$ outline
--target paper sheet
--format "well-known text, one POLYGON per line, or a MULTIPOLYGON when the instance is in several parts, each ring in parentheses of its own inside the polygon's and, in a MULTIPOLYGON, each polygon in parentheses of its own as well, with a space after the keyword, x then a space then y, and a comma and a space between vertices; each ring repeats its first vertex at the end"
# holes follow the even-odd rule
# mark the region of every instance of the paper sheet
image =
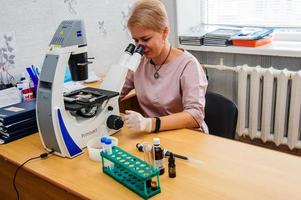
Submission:
POLYGON ((20 93, 18 89, 14 87, 13 87, 1 90, 0 91, 0 107, 3 107, 11 105, 18 103, 22 102, 21 101, 20 93))

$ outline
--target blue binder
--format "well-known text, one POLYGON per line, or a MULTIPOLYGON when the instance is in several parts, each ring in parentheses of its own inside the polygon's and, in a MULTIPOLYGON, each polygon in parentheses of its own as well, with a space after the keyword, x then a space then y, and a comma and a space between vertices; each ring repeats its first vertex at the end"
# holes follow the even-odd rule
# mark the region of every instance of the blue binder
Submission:
POLYGON ((19 134, 23 134, 21 133, 30 131, 34 132, 37 132, 38 128, 37 129, 37 124, 35 123, 31 123, 33 124, 29 124, 26 126, 24 126, 16 130, 10 131, 8 131, 0 130, 0 135, 2 135, 6 137, 9 137, 14 136, 19 134))
POLYGON ((36 106, 36 102, 37 101, 33 100, 29 102, 24 102, 8 106, 0 108, 0 125, 5 126, 9 124, 11 124, 31 117, 35 117, 36 106))
POLYGON ((8 137, 1 134, 0 135, 0 144, 2 144, 10 142, 24 137, 32 134, 37 132, 38 131, 37 127, 36 129, 31 129, 27 131, 22 131, 21 133, 14 135, 8 137))
POLYGON ((273 33, 274 29, 272 28, 244 28, 243 30, 242 28, 242 33, 239 34, 232 37, 230 38, 233 40, 258 40, 263 38, 273 33))
POLYGON ((21 120, 17 122, 6 125, 4 125, 0 126, 0 131, 8 133, 16 131, 22 129, 26 127, 34 126, 38 126, 37 125, 36 117, 31 117, 23 120, 21 120))

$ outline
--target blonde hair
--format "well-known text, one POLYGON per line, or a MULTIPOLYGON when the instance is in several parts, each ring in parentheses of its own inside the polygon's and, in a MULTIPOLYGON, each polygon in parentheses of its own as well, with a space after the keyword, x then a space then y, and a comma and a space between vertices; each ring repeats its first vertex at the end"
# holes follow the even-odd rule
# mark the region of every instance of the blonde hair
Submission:
POLYGON ((166 12, 165 6, 158 0, 139 0, 134 4, 132 9, 130 15, 127 26, 129 27, 127 28, 140 27, 147 28, 157 32, 161 32, 165 27, 168 27, 168 18, 166 12))

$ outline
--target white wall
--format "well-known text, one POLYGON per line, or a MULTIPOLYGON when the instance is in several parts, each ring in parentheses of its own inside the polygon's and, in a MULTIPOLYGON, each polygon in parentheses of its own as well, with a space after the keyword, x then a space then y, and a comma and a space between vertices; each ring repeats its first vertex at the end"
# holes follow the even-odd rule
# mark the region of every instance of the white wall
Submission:
POLYGON ((176 47, 178 46, 177 31, 177 22, 176 5, 176 1, 172 0, 161 0, 161 1, 165 6, 167 13, 169 21, 170 29, 170 31, 169 40, 174 47, 176 47))
POLYGON ((8 41, 8 45, 14 50, 4 52, 0 50, 0 63, 18 80, 21 72, 23 72, 26 66, 33 64, 41 67, 49 43, 56 29, 62 20, 71 19, 84 19, 87 34, 88 50, 89 57, 95 57, 94 63, 90 66, 98 74, 105 73, 110 65, 118 60, 121 53, 131 39, 128 33, 126 26, 127 17, 130 6, 134 0, 8 0, 0 0, 0 49, 9 49, 3 35, 11 36, 12 40, 8 41), (5 61, 3 54, 4 53, 10 56, 10 63, 5 61))

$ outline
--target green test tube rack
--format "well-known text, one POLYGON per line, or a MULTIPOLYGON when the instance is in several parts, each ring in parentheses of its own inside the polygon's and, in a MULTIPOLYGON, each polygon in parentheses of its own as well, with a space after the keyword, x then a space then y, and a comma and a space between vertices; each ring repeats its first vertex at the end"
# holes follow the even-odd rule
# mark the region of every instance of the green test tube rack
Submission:
POLYGON ((143 198, 147 199, 161 192, 159 174, 160 170, 154 167, 143 160, 135 156, 116 146, 112 146, 112 154, 108 154, 104 151, 101 152, 102 162, 102 168, 103 172, 110 176, 120 183, 127 187, 131 190, 136 193, 143 198), (150 184, 151 179, 156 176, 157 178, 157 186, 154 188, 151 187, 150 184), (111 166, 105 166, 105 162, 109 162, 107 160, 112 162, 111 166))

